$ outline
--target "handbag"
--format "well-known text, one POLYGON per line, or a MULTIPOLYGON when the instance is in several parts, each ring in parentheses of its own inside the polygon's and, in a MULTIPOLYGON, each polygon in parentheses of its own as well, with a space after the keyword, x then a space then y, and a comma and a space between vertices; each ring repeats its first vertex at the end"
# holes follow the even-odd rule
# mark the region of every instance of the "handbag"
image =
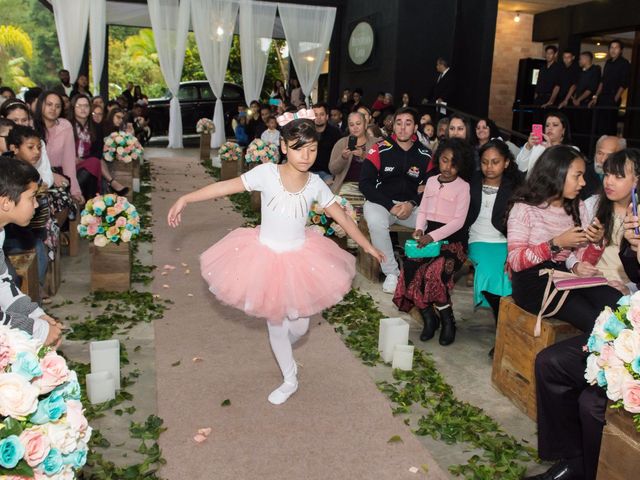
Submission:
POLYGON ((441 246, 448 244, 448 241, 438 241, 432 242, 428 244, 423 247, 419 247, 417 240, 413 239, 407 239, 404 247, 405 255, 409 258, 431 258, 436 257, 440 255, 441 246))
POLYGON ((581 277, 569 272, 566 272, 553 269, 541 269, 538 276, 549 275, 542 302, 541 307, 537 317, 536 325, 534 331, 534 336, 539 337, 541 333, 541 323, 543 318, 551 317, 556 314, 563 305, 571 290, 608 285, 608 280, 604 277, 599 276, 589 277, 581 277), (562 292, 557 305, 551 312, 545 313, 558 293, 562 292))

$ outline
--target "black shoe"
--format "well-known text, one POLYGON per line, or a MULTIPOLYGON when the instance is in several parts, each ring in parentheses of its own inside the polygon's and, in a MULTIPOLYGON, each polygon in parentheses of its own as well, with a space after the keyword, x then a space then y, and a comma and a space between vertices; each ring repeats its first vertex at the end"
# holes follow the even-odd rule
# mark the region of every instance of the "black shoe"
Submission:
POLYGON ((579 472, 577 472, 570 462, 563 460, 556 463, 545 472, 540 474, 524 478, 523 480, 581 480, 584 476, 579 472))
POLYGON ((452 308, 453 307, 449 306, 444 309, 439 311, 440 317, 442 323, 442 327, 440 332, 439 341, 440 345, 445 346, 452 344, 455 339, 456 330, 455 321, 452 308))
POLYGON ((420 340, 424 342, 434 337, 435 331, 440 327, 440 322, 438 317, 432 305, 428 305, 425 309, 420 310, 421 315, 423 319, 424 325, 423 329, 420 336, 420 340))
POLYGON ((492 348, 489 352, 488 354, 491 359, 495 358, 494 357, 495 349, 495 347, 492 347, 492 348))
POLYGON ((130 188, 126 187, 121 188, 123 189, 117 190, 112 187, 113 180, 112 179, 109 183, 108 181, 109 188, 115 193, 120 196, 125 196, 128 194, 129 190, 129 189, 130 188))

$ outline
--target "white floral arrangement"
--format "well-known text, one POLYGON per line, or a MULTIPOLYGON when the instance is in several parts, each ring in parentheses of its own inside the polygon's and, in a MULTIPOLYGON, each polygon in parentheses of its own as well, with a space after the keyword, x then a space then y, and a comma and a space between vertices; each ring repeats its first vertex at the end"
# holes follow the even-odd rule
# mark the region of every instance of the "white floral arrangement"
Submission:
POLYGON ((0 325, 0 479, 72 480, 86 462, 89 442, 92 430, 85 418, 80 400, 81 392, 76 373, 69 369, 64 358, 26 332, 0 325))
POLYGON ((221 161, 224 162, 238 161, 242 159, 243 154, 242 149, 237 143, 231 142, 226 142, 219 148, 219 156, 221 161))
POLYGON ((211 119, 207 118, 202 118, 197 121, 196 128, 196 132, 202 134, 211 134, 215 132, 215 127, 214 123, 211 119))
POLYGON ((135 160, 142 160, 144 151, 138 140, 135 136, 129 134, 121 131, 117 131, 112 133, 104 139, 103 158, 105 161, 112 162, 116 160, 126 163, 130 163, 135 160))
POLYGON ((256 138, 249 145, 245 157, 245 161, 247 164, 258 163, 277 163, 279 160, 279 150, 278 146, 272 143, 263 141, 262 139, 256 138))
POLYGON ((640 291, 630 296, 625 296, 618 302, 619 306, 615 311, 608 307, 603 310, 597 318, 591 335, 585 348, 590 354, 587 359, 585 378, 590 385, 598 385, 606 390, 607 397, 613 402, 612 408, 623 409, 633 414, 635 427, 640 432, 640 291))
MULTIPOLYGON (((344 238, 347 234, 342 227, 329 216, 316 200, 314 201, 309 211, 307 225, 312 229, 326 236, 332 236, 334 235, 340 238, 344 238)), ((342 207, 346 214, 356 221, 357 217, 355 210, 348 200, 340 196, 335 196, 336 202, 342 207)))

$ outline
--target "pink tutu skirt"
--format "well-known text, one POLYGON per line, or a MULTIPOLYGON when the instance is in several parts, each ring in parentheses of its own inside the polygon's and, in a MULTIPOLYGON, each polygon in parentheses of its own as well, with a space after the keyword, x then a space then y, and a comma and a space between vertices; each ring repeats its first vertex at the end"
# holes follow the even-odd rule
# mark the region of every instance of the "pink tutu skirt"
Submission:
POLYGON ((355 272, 355 258, 329 239, 314 231, 307 229, 305 243, 301 248, 284 252, 277 252, 259 242, 259 228, 237 228, 205 251, 200 258, 201 272, 211 291, 221 302, 237 308, 252 316, 266 318, 273 324, 281 324, 286 317, 292 319, 311 316, 339 302, 350 289, 355 272))

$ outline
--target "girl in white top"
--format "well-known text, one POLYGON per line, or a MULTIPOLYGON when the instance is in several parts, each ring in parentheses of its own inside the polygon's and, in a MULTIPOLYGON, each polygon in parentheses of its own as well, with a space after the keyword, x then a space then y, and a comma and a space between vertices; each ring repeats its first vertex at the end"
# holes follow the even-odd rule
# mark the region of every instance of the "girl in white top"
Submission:
POLYGON ((384 258, 381 252, 374 248, 335 201, 334 196, 320 177, 308 171, 316 159, 318 139, 313 120, 313 110, 306 110, 304 119, 298 119, 296 113, 288 124, 283 116, 277 122, 283 125, 281 147, 288 160, 284 165, 263 164, 232 180, 215 183, 179 198, 169 211, 168 220, 170 227, 179 226, 182 212, 189 203, 208 200, 245 191, 261 191, 262 221, 258 228, 238 228, 201 254, 201 271, 211 290, 219 300, 242 310, 249 315, 266 318, 271 346, 285 382, 268 396, 268 400, 273 404, 282 404, 298 389, 297 370, 292 353, 292 344, 308 331, 309 317, 338 302, 350 289, 355 270, 355 258, 337 246, 333 241, 305 227, 310 206, 314 200, 367 252, 381 262, 384 258))
POLYGON ((543 138, 540 138, 532 132, 528 140, 521 149, 516 158, 517 165, 520 171, 525 172, 530 172, 540 156, 544 151, 548 147, 561 144, 570 145, 571 143, 570 129, 568 120, 564 114, 560 112, 550 112, 545 117, 543 138))

